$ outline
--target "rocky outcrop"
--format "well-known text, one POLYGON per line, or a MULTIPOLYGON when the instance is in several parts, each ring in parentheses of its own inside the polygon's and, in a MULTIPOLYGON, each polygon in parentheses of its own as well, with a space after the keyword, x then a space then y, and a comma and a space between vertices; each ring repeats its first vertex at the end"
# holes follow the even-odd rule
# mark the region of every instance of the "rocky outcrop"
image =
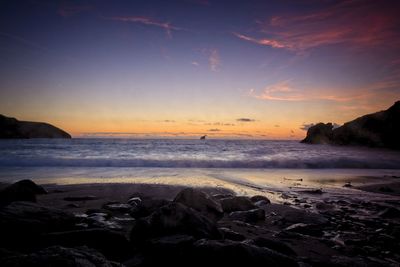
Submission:
POLYGON ((332 123, 319 123, 309 128, 305 139, 301 141, 302 143, 315 144, 355 145, 358 145, 374 147, 382 147, 394 149, 400 149, 400 101, 398 101, 392 106, 386 110, 363 116, 344 124, 344 125, 334 129, 332 123))
POLYGON ((3 115, 0 115, 0 139, 20 139, 43 138, 71 138, 71 135, 64 131, 54 126, 47 123, 40 122, 20 121, 14 118, 7 117, 3 115))

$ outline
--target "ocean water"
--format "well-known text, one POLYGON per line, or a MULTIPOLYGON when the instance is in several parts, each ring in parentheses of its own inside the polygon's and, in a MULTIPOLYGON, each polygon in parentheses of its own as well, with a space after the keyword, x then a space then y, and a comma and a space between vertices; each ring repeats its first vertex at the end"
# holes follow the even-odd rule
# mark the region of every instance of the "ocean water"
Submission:
MULTIPOLYGON (((11 182, 22 179, 31 179, 40 183, 70 184, 93 183, 147 183, 192 186, 207 186, 228 188, 241 194, 252 194, 260 191, 265 192, 272 188, 295 188, 307 187, 340 188, 340 194, 344 193, 343 184, 351 180, 353 184, 378 183, 400 174, 400 152, 381 149, 302 144, 296 141, 224 140, 116 139, 77 139, 69 139, 0 140, 0 182, 11 182)), ((350 190, 345 192, 354 193, 350 190)))
POLYGON ((161 168, 165 167, 174 168, 221 168, 294 169, 319 169, 334 168, 373 169, 400 169, 400 152, 381 149, 374 149, 368 148, 302 144, 296 141, 234 140, 178 140, 160 139, 156 140, 144 139, 33 139, 29 140, 0 140, 0 167, 142 167, 161 168))

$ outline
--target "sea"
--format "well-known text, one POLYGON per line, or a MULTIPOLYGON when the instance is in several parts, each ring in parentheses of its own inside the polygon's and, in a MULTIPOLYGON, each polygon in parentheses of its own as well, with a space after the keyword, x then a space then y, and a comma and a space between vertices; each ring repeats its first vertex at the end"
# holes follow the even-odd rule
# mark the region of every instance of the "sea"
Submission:
POLYGON ((347 181, 360 182, 373 181, 387 177, 396 177, 400 175, 400 152, 386 149, 359 147, 303 144, 297 141, 253 140, 216 140, 210 139, 202 140, 142 139, 74 138, 72 139, 46 139, 0 140, 0 182, 12 182, 22 179, 31 179, 39 183, 58 184, 102 183, 150 183, 195 186, 218 186, 232 188, 237 191, 250 189, 254 190, 272 187, 294 186, 298 180, 302 186, 322 187, 327 186, 341 186, 347 181))

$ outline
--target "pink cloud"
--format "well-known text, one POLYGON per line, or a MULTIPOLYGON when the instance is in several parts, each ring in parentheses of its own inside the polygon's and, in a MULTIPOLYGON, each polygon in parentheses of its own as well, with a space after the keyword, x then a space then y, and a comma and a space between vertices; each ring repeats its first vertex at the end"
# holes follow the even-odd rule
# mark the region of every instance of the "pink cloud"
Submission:
POLYGON ((286 14, 270 18, 265 22, 260 24, 259 34, 263 37, 258 38, 240 33, 234 33, 235 36, 243 40, 255 43, 261 45, 297 51, 303 51, 317 47, 328 45, 342 44, 346 44, 352 47, 388 46, 395 47, 400 45, 400 35, 398 29, 398 16, 394 7, 390 9, 376 1, 366 0, 368 1, 350 1, 334 2, 334 4, 324 9, 312 13, 302 14, 286 14))
POLYGON ((109 17, 108 19, 125 22, 139 23, 144 25, 148 25, 158 27, 164 29, 169 37, 171 38, 172 36, 171 31, 176 31, 183 30, 182 28, 174 26, 169 22, 162 22, 149 17, 141 16, 117 16, 115 17, 109 17))

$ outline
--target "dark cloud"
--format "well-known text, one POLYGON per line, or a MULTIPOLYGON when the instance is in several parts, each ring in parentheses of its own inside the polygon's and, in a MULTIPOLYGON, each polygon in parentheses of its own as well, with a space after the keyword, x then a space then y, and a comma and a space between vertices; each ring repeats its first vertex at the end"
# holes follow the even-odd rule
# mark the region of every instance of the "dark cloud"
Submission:
POLYGON ((246 118, 238 118, 237 121, 242 122, 254 122, 255 120, 254 119, 246 118))
POLYGON ((212 129, 207 130, 210 132, 216 132, 221 131, 221 130, 217 128, 214 128, 212 129))

